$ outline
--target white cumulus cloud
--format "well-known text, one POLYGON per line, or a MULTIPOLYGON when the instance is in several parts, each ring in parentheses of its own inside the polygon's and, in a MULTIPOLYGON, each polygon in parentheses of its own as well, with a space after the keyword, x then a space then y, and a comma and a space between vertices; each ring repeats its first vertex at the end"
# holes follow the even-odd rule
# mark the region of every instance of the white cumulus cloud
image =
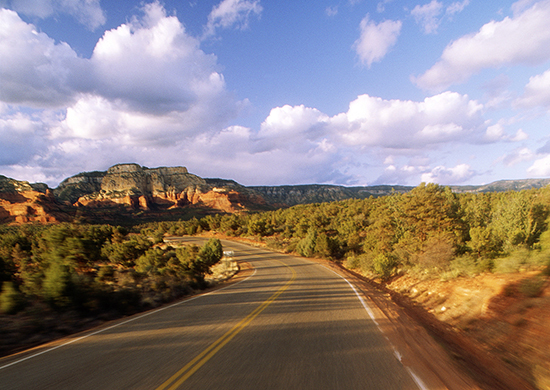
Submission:
POLYGON ((199 47, 199 41, 186 34, 183 26, 175 16, 167 17, 163 9, 157 2, 144 6, 145 17, 106 32, 96 45, 91 60, 95 79, 93 92, 111 100, 120 100, 127 104, 129 109, 162 114, 169 112, 193 110, 202 104, 222 104, 219 97, 227 97, 223 76, 217 72, 217 60, 215 56, 205 54, 199 47))
POLYGON ((527 173, 535 177, 546 177, 550 176, 550 155, 545 156, 539 159, 535 160, 532 166, 528 168, 527 173))
POLYGON ((423 147, 428 145, 454 141, 467 142, 478 142, 479 132, 485 130, 482 115, 483 106, 466 95, 450 92, 446 92, 441 94, 429 97, 420 102, 399 100, 387 100, 367 95, 362 95, 350 103, 348 113, 337 115, 332 121, 334 125, 344 126, 347 130, 341 134, 348 145, 377 146, 400 149, 423 147))
POLYGON ((422 88, 432 90, 442 90, 453 84, 463 82, 473 75, 486 68, 497 68, 504 65, 513 65, 522 64, 533 65, 542 63, 550 58, 550 29, 548 29, 548 20, 550 20, 550 0, 545 0, 536 3, 529 8, 512 17, 507 17, 500 21, 492 21, 484 25, 477 33, 464 36, 449 44, 444 50, 440 60, 422 75, 412 80, 422 88))
POLYGON ((23 20, 12 10, 0 9, 0 130, 2 142, 0 146, 0 164, 6 174, 28 172, 40 166, 40 172, 29 177, 59 178, 66 171, 97 169, 99 164, 114 164, 121 161, 133 161, 155 165, 155 158, 165 161, 165 154, 177 159, 180 152, 173 152, 190 139, 209 133, 214 134, 227 125, 229 119, 234 118, 247 101, 237 101, 228 91, 215 56, 201 51, 199 40, 188 35, 176 16, 168 16, 159 2, 143 5, 141 17, 136 17, 116 28, 105 32, 94 48, 91 58, 81 58, 67 43, 58 43, 23 20))
POLYGON ((86 65, 66 43, 56 43, 45 34, 37 31, 35 27, 22 21, 16 12, 5 9, 0 9, 0 85, 0 100, 7 103, 27 105, 33 107, 61 107, 73 101, 75 85, 80 83, 79 72, 86 65))
POLYGON ((369 15, 367 14, 360 23, 360 38, 354 43, 353 47, 363 64, 370 68, 373 62, 379 62, 396 43, 402 27, 402 22, 389 20, 384 21, 377 24, 373 21, 369 20, 369 15))
POLYGON ((531 77, 525 88, 523 96, 516 100, 515 105, 523 107, 532 107, 541 106, 546 108, 550 108, 550 69, 541 74, 531 77))
POLYGON ((301 149, 311 147, 311 143, 317 144, 326 132, 326 126, 330 118, 318 110, 314 108, 305 107, 304 105, 296 106, 285 105, 285 106, 272 109, 269 115, 261 125, 260 130, 257 135, 260 149, 292 149, 297 151, 301 149))

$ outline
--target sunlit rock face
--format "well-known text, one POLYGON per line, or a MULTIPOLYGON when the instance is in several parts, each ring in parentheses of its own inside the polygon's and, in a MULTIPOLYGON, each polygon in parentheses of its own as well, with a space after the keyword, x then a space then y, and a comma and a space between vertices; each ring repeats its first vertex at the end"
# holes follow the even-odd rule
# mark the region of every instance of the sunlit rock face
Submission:
POLYGON ((65 221, 70 220, 70 215, 66 214, 56 200, 51 190, 45 184, 30 184, 25 181, 19 181, 2 176, 0 176, 0 223, 27 223, 32 222, 47 223, 65 221))
POLYGON ((189 173, 186 167, 169 167, 149 168, 134 164, 118 164, 105 171, 84 172, 68 178, 53 190, 43 183, 33 184, 0 176, 0 223, 18 223, 37 222, 46 223, 64 221, 72 221, 80 215, 88 215, 115 208, 121 213, 152 212, 162 220, 162 213, 180 209, 198 208, 213 212, 231 213, 267 206, 262 196, 235 183, 230 185, 209 183, 204 179, 189 173))
POLYGON ((105 172, 93 172, 88 175, 84 173, 68 179, 61 184, 57 190, 61 199, 80 207, 106 207, 110 205, 124 205, 145 210, 156 209, 167 209, 199 205, 223 212, 233 212, 247 208, 241 201, 247 202, 246 197, 239 197, 235 191, 215 188, 200 177, 189 173, 186 167, 167 167, 151 168, 143 167, 137 164, 119 164, 110 168, 105 172))

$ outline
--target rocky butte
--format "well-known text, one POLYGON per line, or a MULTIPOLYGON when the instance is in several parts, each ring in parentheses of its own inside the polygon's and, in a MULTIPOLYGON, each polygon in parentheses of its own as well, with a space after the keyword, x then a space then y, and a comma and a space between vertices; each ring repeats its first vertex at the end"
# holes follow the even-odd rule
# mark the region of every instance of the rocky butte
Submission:
POLYGON ((240 211, 265 208, 266 203, 262 196, 241 186, 224 186, 218 187, 195 175, 189 173, 185 167, 161 167, 152 169, 135 164, 118 164, 103 172, 98 171, 81 173, 64 180, 58 187, 52 190, 44 184, 31 184, 0 176, 0 222, 45 222, 68 221, 80 216, 87 218, 95 214, 108 220, 122 216, 143 216, 144 211, 152 215, 185 209, 208 212, 234 213, 240 211))

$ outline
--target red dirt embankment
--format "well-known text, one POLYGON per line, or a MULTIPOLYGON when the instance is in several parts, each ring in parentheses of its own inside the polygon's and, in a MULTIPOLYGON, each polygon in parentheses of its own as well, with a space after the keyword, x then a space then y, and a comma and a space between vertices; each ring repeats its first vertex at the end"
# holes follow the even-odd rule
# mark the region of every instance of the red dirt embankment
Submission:
POLYGON ((496 369, 495 374, 502 375, 507 371, 538 389, 550 389, 550 279, 539 271, 510 274, 484 274, 468 278, 459 278, 448 280, 427 280, 421 281, 406 275, 395 279, 386 286, 392 291, 392 297, 405 306, 419 307, 422 311, 422 321, 428 324, 435 336, 451 344, 449 348, 452 352, 461 355, 460 349, 465 350, 461 357, 475 369, 477 359, 481 359, 479 367, 482 371, 490 371, 496 369))

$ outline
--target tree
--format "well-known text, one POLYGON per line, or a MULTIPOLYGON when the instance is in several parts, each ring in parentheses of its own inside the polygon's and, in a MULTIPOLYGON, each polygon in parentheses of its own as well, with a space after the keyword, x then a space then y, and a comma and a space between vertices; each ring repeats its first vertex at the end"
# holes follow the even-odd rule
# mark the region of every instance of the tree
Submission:
POLYGON ((223 250, 222 245, 219 239, 212 238, 203 246, 200 249, 194 245, 185 246, 176 249, 176 256, 180 264, 181 272, 189 277, 200 287, 204 286, 204 276, 211 273, 211 267, 220 261, 223 255, 223 250))
POLYGON ((24 302, 22 294, 18 291, 13 282, 7 281, 2 284, 2 290, 0 294, 0 312, 7 314, 14 314, 18 311, 23 307, 24 302))
POLYGON ((310 227, 307 232, 307 234, 304 238, 300 240, 295 250, 302 256, 307 257, 311 257, 315 254, 315 250, 317 237, 317 231, 314 227, 310 227))
POLYGON ((46 271, 43 286, 43 295, 46 300, 56 306, 67 306, 71 301, 71 295, 70 293, 72 289, 71 282, 71 271, 70 267, 59 262, 53 262, 46 271))
POLYGON ((158 275, 163 273, 165 269, 169 259, 165 251, 160 248, 156 247, 157 248, 150 248, 142 255, 136 260, 135 270, 140 273, 152 275, 158 275))
POLYGON ((199 261, 204 265, 205 273, 210 273, 210 267, 211 267, 220 261, 223 256, 223 249, 220 240, 215 238, 211 238, 200 250, 198 254, 199 261))

